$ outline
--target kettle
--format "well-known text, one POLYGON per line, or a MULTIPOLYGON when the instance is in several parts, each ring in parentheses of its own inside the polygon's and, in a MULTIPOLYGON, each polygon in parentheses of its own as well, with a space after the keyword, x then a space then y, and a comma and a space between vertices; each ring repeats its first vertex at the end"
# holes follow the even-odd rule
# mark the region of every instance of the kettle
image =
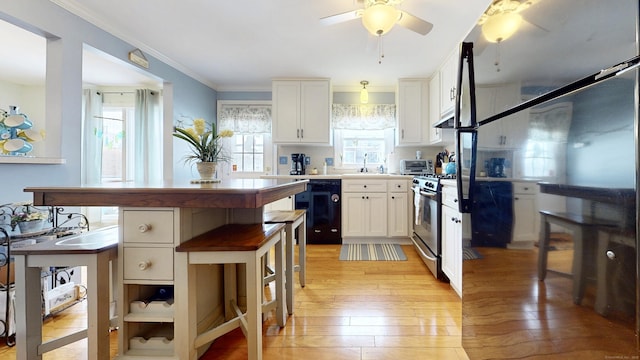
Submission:
POLYGON ((454 162, 449 162, 444 165, 443 172, 446 174, 455 174, 456 172, 456 163, 454 162))

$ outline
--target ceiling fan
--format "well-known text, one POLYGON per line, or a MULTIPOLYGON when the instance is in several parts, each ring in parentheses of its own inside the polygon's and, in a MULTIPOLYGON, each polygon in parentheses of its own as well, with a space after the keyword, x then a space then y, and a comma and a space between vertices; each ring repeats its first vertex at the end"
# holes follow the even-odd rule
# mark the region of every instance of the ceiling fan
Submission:
POLYGON ((319 19, 323 25, 331 25, 361 18, 364 26, 372 35, 381 36, 388 32, 397 24, 422 35, 429 33, 434 25, 407 12, 397 9, 395 6, 403 2, 403 0, 358 0, 359 3, 364 3, 364 8, 353 10, 319 19))

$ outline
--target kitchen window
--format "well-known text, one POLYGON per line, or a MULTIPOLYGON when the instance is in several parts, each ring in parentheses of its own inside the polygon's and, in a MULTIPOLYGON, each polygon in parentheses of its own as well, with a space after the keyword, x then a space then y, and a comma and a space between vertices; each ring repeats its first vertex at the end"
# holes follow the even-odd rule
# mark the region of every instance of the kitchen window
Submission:
POLYGON ((237 176, 265 172, 265 164, 269 163, 272 156, 271 145, 271 103, 263 101, 218 101, 218 130, 231 130, 235 133, 232 138, 225 141, 225 147, 230 149, 231 164, 232 168, 231 173, 237 176))
POLYGON ((363 168, 366 159, 366 166, 371 170, 382 165, 386 167, 387 157, 393 151, 394 141, 394 130, 396 126, 395 105, 389 104, 333 104, 332 109, 332 124, 334 131, 335 157, 338 162, 337 166, 343 168, 363 168))

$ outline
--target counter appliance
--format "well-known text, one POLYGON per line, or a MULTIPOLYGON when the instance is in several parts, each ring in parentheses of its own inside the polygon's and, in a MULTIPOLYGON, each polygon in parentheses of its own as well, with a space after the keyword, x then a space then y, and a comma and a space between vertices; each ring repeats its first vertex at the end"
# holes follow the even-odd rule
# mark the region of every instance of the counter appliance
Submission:
POLYGON ((419 175, 432 174, 434 173, 433 164, 433 160, 415 159, 404 159, 400 161, 400 175, 419 175))
POLYGON ((311 179, 307 186, 307 190, 295 195, 295 209, 307 209, 306 228, 306 244, 341 244, 341 180, 337 179, 311 179))

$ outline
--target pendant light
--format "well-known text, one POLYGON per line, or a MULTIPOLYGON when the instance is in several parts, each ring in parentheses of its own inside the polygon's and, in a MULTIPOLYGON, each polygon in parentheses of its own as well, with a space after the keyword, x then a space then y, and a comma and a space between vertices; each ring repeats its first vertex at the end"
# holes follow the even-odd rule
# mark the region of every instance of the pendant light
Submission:
POLYGON ((368 102, 368 92, 366 88, 366 87, 369 83, 368 81, 364 80, 359 83, 363 86, 360 92, 360 100, 362 104, 367 104, 368 102))

